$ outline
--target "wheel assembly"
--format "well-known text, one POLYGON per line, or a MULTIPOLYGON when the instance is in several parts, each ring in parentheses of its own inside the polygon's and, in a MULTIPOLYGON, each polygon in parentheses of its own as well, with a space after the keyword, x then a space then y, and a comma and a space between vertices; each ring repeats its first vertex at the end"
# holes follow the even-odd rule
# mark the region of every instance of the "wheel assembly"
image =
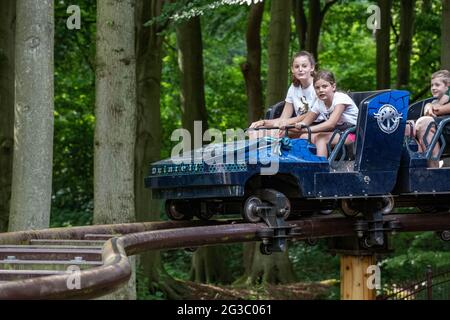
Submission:
POLYGON ((318 241, 318 239, 316 238, 307 238, 306 241, 307 244, 311 246, 313 246, 317 245, 318 241))
POLYGON ((243 206, 242 214, 245 220, 252 223, 263 221, 267 224, 268 229, 258 232, 259 237, 261 238, 263 242, 260 246, 261 253, 266 255, 275 252, 285 252, 288 233, 291 228, 285 221, 289 215, 291 210, 290 202, 284 194, 274 189, 259 189, 247 198, 243 206))
POLYGON ((361 212, 357 210, 353 208, 352 207, 352 200, 350 199, 342 199, 341 204, 341 210, 344 215, 348 217, 354 217, 356 216, 361 212))
MULTIPOLYGON (((361 213, 361 209, 357 208, 365 205, 361 202, 356 203, 350 199, 341 199, 341 210, 344 215, 348 217, 354 217, 361 213)), ((382 214, 385 215, 391 213, 395 206, 395 202, 393 196, 389 194, 380 198, 376 200, 377 206, 382 214)))
POLYGON ((260 250, 261 254, 266 255, 271 255, 272 253, 272 252, 270 244, 262 243, 260 245, 260 250))
POLYGON ((279 208, 277 215, 283 219, 285 220, 289 217, 291 210, 291 206, 290 202, 288 198, 285 198, 284 203, 284 207, 280 209, 279 208))
POLYGON ((439 235, 441 239, 441 240, 446 241, 450 241, 450 230, 445 230, 441 232, 440 231, 439 235))
POLYGON ((320 210, 319 213, 322 215, 329 215, 333 213, 333 210, 331 209, 322 209, 324 210, 320 210))
POLYGON ((383 215, 385 215, 391 213, 394 208, 395 204, 395 202, 393 196, 389 194, 390 195, 383 196, 382 199, 382 208, 381 210, 383 215))
POLYGON ((207 221, 208 220, 212 218, 218 211, 218 206, 217 204, 215 205, 208 203, 203 202, 196 207, 194 211, 195 212, 195 216, 201 220, 207 221))
POLYGON ((373 245, 369 237, 364 237, 362 240, 362 247, 368 249, 372 247, 373 247, 373 245))
POLYGON ((179 201, 167 200, 165 204, 165 211, 168 217, 172 220, 188 220, 192 219, 193 215, 192 209, 190 205, 188 203, 182 202, 179 201))
POLYGON ((255 196, 251 196, 244 202, 243 215, 244 219, 249 222, 254 223, 261 221, 261 217, 258 214, 258 207, 262 205, 263 204, 261 199, 255 196))

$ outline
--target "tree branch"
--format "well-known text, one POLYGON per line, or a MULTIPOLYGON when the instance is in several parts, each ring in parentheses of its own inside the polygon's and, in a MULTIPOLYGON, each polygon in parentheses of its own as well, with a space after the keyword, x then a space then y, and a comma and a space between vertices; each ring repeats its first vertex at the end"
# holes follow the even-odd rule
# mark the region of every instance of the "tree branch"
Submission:
POLYGON ((415 102, 419 100, 419 98, 422 98, 429 89, 430 86, 428 84, 427 86, 420 90, 419 93, 418 93, 414 96, 412 98, 410 102, 410 104, 415 102))
POLYGON ((399 40, 399 35, 396 29, 392 18, 390 20, 391 27, 393 31, 395 38, 395 43, 398 44, 399 40))
POLYGON ((323 18, 331 6, 332 6, 340 0, 333 0, 326 2, 326 3, 323 9, 322 8, 321 14, 322 18, 323 18))

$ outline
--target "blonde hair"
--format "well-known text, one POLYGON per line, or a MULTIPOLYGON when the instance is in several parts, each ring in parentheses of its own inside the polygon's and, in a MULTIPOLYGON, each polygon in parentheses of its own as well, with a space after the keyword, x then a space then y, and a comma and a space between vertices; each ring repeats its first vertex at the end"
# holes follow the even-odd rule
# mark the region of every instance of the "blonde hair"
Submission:
POLYGON ((441 78, 446 85, 449 86, 450 84, 450 72, 447 70, 440 70, 432 74, 431 78, 432 80, 437 78, 441 78))

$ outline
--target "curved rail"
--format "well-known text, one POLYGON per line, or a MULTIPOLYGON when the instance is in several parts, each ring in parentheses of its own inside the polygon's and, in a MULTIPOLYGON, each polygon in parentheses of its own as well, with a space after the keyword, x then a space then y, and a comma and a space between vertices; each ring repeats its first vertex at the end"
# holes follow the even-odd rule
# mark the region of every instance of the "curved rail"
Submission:
MULTIPOLYGON (((195 221, 191 222, 161 222, 82 227, 59 229, 51 229, 0 234, 0 244, 6 245, 25 244, 33 239, 81 239, 88 234, 96 233, 113 235, 119 233, 123 235, 109 239, 104 245, 102 251, 102 266, 79 271, 80 289, 69 289, 68 282, 73 274, 64 272, 60 274, 0 283, 0 299, 51 299, 94 298, 113 291, 128 280, 131 274, 131 269, 127 256, 151 250, 180 248, 229 243, 256 241, 260 240, 258 235, 267 230, 267 226, 262 223, 255 224, 232 221, 214 221, 208 222, 195 221)), ((299 219, 288 221, 289 225, 297 231, 293 234, 293 238, 298 239, 350 236, 355 235, 354 225, 359 218, 350 218, 330 216, 299 219)), ((445 212, 440 214, 405 214, 385 216, 385 221, 396 221, 402 231, 442 231, 450 228, 450 214, 445 212)))

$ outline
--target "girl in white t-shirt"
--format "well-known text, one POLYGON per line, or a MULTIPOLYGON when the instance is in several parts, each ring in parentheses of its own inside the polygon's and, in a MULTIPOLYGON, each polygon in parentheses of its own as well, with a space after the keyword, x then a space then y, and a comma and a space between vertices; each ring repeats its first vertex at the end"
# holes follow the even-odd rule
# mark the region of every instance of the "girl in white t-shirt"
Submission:
POLYGON ((288 90, 283 111, 280 117, 281 118, 261 120, 254 122, 250 125, 250 128, 267 127, 280 127, 288 125, 292 125, 303 120, 306 114, 317 99, 316 93, 313 86, 313 78, 315 67, 315 60, 312 54, 306 51, 301 51, 293 57, 291 70, 292 74, 292 84, 288 90))
MULTIPOLYGON (((320 116, 326 120, 318 124, 310 127, 312 134, 312 143, 316 144, 318 156, 328 157, 327 145, 335 129, 344 130, 356 125, 358 116, 358 109, 353 100, 347 94, 340 92, 336 92, 336 82, 334 76, 331 72, 324 70, 320 70, 314 77, 314 86, 318 99, 304 118, 303 121, 296 124, 297 134, 300 133, 302 138, 306 138, 306 134, 307 130, 302 126, 306 125, 310 125, 320 116)), ((352 134, 347 137, 346 144, 354 142, 356 136, 352 134)), ((337 134, 330 145, 335 145, 339 140, 339 134, 337 134)))

